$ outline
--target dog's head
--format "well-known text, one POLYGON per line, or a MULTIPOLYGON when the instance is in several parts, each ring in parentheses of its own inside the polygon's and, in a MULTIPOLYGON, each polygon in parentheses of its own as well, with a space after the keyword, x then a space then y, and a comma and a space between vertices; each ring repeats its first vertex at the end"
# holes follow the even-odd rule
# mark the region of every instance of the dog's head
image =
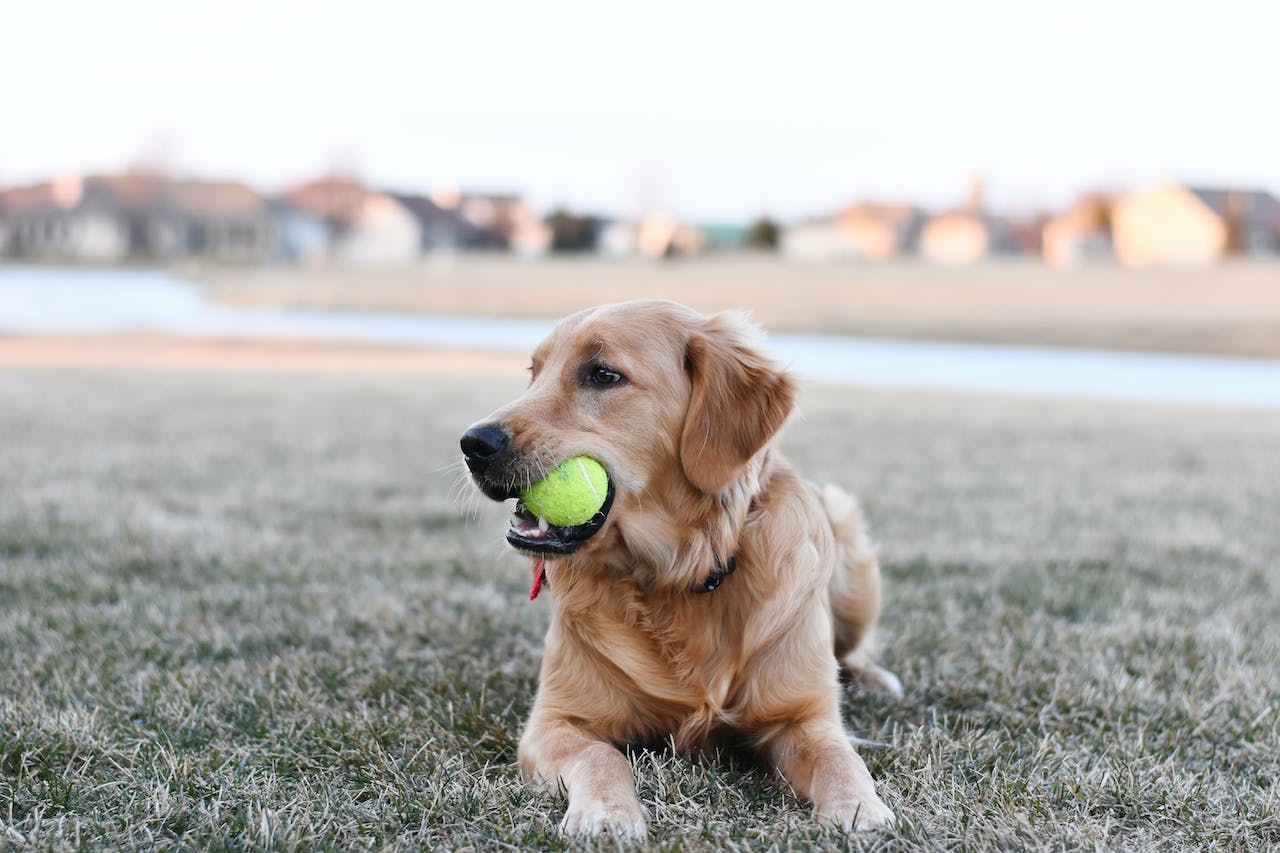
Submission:
POLYGON ((511 498, 567 458, 583 454, 599 460, 609 474, 610 486, 605 504, 590 522, 562 529, 542 523, 518 504, 506 539, 517 549, 535 554, 566 555, 612 537, 598 535, 612 528, 626 539, 626 526, 664 515, 674 527, 703 507, 716 505, 750 473, 751 464, 789 416, 795 395, 792 380, 756 346, 757 329, 735 312, 707 317, 674 302, 645 300, 589 309, 565 318, 533 352, 530 382, 526 393, 467 430, 460 443, 468 467, 479 490, 496 501, 511 498))

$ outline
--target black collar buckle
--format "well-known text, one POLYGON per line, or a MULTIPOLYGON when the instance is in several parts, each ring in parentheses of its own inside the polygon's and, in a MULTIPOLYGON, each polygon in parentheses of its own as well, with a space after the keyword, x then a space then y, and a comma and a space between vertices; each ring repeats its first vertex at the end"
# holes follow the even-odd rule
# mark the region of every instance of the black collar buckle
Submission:
POLYGON ((736 555, 730 557, 727 563, 723 563, 717 558, 715 566, 707 577, 695 591, 697 593, 707 593, 716 590, 723 582, 726 577, 736 570, 736 555))

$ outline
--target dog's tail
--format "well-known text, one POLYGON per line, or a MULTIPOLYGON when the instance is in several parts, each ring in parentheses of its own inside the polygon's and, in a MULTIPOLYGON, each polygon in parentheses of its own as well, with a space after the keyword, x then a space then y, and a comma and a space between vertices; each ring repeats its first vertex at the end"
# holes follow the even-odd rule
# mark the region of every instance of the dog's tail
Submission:
POLYGON ((845 675, 851 681, 882 692, 901 696, 901 684, 895 675, 873 664, 874 643, 873 636, 881 605, 881 578, 877 553, 869 537, 861 508, 854 496, 837 486, 829 484, 822 489, 823 502, 838 548, 837 564, 829 587, 835 638, 834 651, 845 675))

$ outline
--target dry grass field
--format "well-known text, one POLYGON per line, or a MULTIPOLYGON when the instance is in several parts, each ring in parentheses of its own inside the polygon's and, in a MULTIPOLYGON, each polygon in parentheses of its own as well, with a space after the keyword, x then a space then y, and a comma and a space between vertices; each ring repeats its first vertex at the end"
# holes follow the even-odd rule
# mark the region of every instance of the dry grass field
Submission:
POLYGON ((770 329, 909 338, 1183 352, 1280 358, 1280 263, 1242 262, 1201 269, 1132 271, 1107 264, 1060 271, 1029 260, 995 262, 964 269, 944 269, 916 262, 893 264, 800 264, 765 255, 722 255, 687 260, 655 261, 568 257, 524 261, 504 256, 466 256, 405 269, 327 270, 187 271, 193 277, 208 284, 217 299, 238 304, 293 305, 314 308, 558 317, 582 307, 643 296, 673 298, 705 311, 747 306, 770 329))
MULTIPOLYGON (((520 786, 513 765, 518 731, 533 696, 547 601, 527 602, 528 568, 500 545, 506 511, 457 491, 456 437, 467 423, 517 391, 521 379, 384 371, 77 370, 9 367, 0 379, 0 849, 518 849, 571 847, 554 832, 564 804, 520 786)), ((633 756, 641 797, 650 809, 652 849, 1011 849, 1268 850, 1280 846, 1280 414, 827 389, 809 389, 783 443, 802 468, 858 489, 882 546, 887 582, 884 661, 905 683, 902 700, 851 694, 846 718, 900 823, 888 834, 851 838, 816 826, 782 781, 741 765, 645 752, 633 756)))

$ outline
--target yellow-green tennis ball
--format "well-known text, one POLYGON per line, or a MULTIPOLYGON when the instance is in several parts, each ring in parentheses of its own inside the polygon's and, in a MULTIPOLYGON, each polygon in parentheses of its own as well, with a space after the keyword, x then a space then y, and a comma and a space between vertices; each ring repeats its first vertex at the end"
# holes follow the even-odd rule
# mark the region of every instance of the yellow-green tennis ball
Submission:
POLYGON ((602 465, 594 459, 584 456, 576 456, 565 460, 545 477, 522 492, 524 508, 557 527, 575 526, 589 521, 604 504, 608 490, 608 477, 602 465))

